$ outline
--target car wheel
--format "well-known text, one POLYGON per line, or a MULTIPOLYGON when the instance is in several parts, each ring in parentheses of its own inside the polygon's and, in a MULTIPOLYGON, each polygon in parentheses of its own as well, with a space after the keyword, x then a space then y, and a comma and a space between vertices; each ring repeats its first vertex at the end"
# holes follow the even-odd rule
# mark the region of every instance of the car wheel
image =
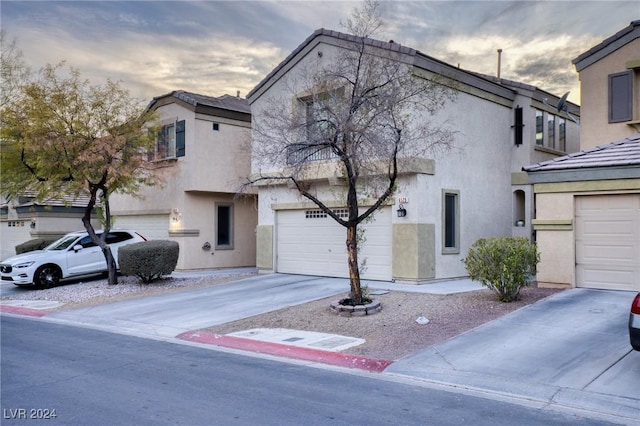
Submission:
POLYGON ((58 267, 54 265, 43 265, 36 270, 34 277, 34 284, 39 287, 44 288, 49 288, 57 285, 61 278, 61 273, 58 267))

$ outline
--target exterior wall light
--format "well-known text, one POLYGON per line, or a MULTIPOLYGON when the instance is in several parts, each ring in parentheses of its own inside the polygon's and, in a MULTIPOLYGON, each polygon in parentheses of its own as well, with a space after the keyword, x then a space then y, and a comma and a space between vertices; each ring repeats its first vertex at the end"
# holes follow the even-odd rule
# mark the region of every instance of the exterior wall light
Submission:
POLYGON ((398 209, 397 210, 397 216, 400 217, 404 217, 407 215, 407 211, 406 210, 403 206, 403 204, 400 204, 398 209))
POLYGON ((31 229, 35 229, 36 225, 36 219, 35 217, 31 219, 30 226, 31 229))

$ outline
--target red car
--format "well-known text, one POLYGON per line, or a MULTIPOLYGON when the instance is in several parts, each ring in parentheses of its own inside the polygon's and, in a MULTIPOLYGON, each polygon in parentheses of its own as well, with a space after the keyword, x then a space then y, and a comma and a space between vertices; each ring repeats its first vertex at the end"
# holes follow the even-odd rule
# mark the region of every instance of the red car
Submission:
POLYGON ((634 350, 640 351, 640 292, 635 297, 631 305, 629 321, 629 329, 630 343, 634 350))

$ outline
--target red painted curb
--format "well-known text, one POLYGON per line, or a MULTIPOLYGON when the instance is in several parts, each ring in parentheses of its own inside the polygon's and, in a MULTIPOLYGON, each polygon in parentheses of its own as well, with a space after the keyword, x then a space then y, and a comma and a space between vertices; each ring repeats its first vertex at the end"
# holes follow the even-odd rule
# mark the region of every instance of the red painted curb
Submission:
POLYGON ((50 312, 45 310, 40 310, 22 307, 5 305, 0 305, 0 312, 4 312, 14 314, 39 317, 46 316, 50 312))
POLYGON ((255 352, 284 357, 333 365, 350 368, 355 368, 372 372, 381 372, 393 363, 392 361, 369 358, 335 352, 326 351, 315 349, 254 340, 199 331, 189 331, 181 334, 175 337, 184 340, 255 352))

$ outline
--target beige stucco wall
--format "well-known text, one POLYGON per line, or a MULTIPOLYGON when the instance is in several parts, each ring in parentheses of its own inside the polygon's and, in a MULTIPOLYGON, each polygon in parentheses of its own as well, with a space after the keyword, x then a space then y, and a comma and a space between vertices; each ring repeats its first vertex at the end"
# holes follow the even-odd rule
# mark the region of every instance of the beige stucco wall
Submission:
MULTIPOLYGON (((627 63, 640 60, 640 39, 635 39, 614 52, 585 68, 580 72, 581 92, 581 126, 580 130, 581 146, 582 150, 625 138, 638 132, 636 128, 625 123, 608 123, 608 75, 615 73, 627 71, 627 63)), ((634 80, 634 103, 633 108, 634 120, 640 120, 640 70, 636 70, 634 80)))
POLYGON ((640 179, 620 179, 620 180, 561 182, 541 184, 537 184, 533 187, 536 194, 536 218, 533 223, 537 235, 536 240, 541 257, 537 277, 539 285, 545 287, 576 287, 575 267, 576 263, 575 246, 575 197, 583 195, 610 194, 616 194, 634 192, 640 192, 640 179))
POLYGON ((251 188, 248 195, 236 197, 243 181, 249 176, 250 161, 246 145, 250 137, 250 124, 216 117, 201 116, 176 104, 168 104, 157 109, 162 120, 185 120, 185 156, 165 161, 156 162, 155 172, 162 176, 164 184, 143 189, 137 198, 115 193, 111 199, 111 210, 118 224, 126 224, 129 217, 134 224, 144 219, 145 215, 150 218, 167 217, 166 229, 156 233, 166 235, 180 244, 180 254, 177 266, 178 270, 254 266, 256 262, 256 236, 257 212, 255 191, 251 188), (216 233, 216 203, 233 204, 233 249, 215 249, 216 233), (219 131, 213 131, 213 122, 219 123, 219 131), (202 249, 208 242, 212 249, 202 249), (179 221, 171 221, 174 215, 179 217, 179 221))
POLYGON ((395 279, 400 280, 408 280, 415 281, 426 280, 435 278, 435 224, 425 224, 409 223, 405 224, 397 223, 392 226, 392 251, 393 255, 392 264, 392 274, 395 279))

